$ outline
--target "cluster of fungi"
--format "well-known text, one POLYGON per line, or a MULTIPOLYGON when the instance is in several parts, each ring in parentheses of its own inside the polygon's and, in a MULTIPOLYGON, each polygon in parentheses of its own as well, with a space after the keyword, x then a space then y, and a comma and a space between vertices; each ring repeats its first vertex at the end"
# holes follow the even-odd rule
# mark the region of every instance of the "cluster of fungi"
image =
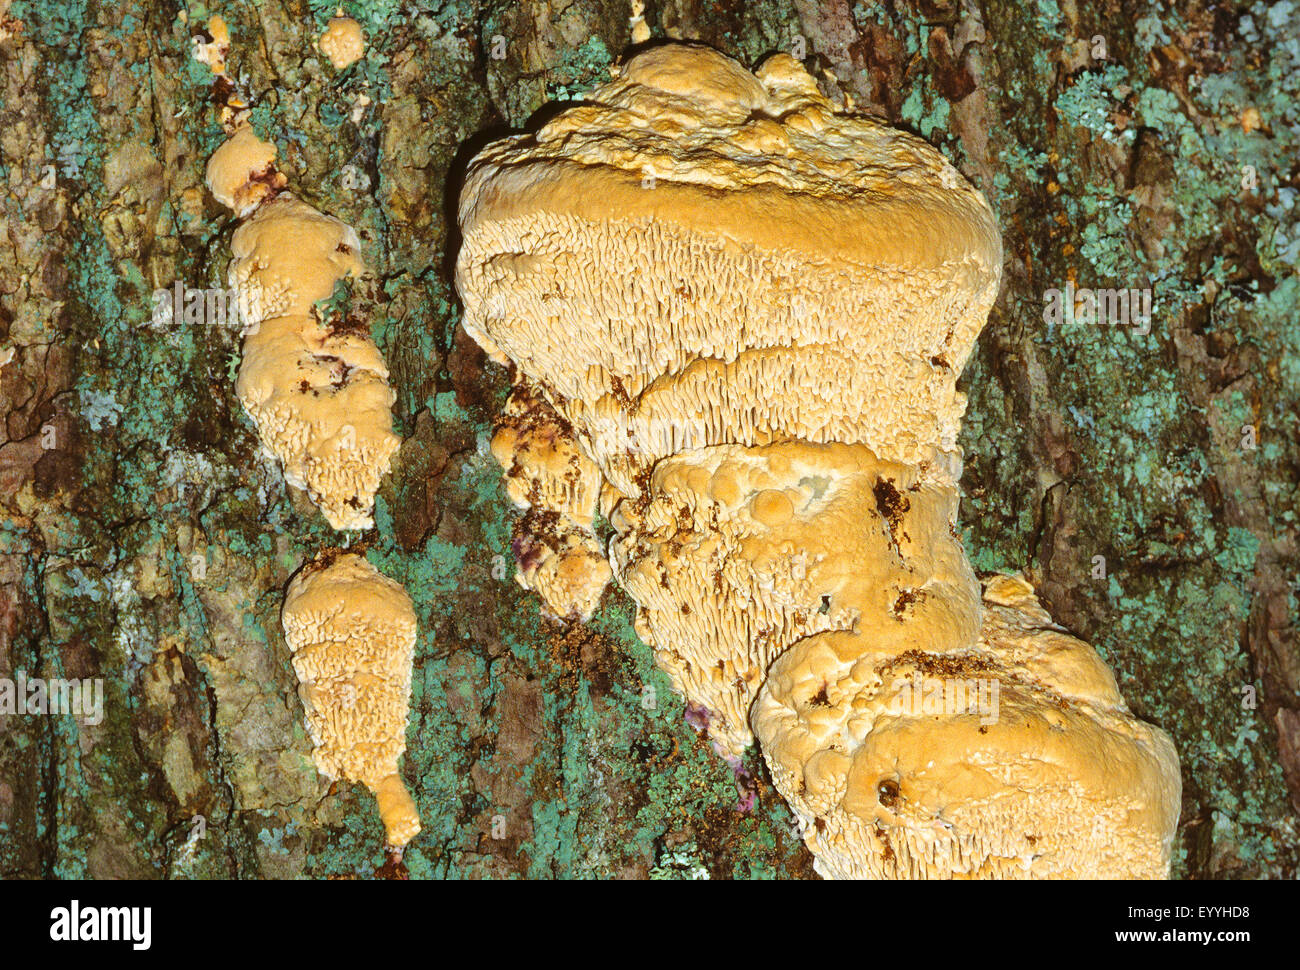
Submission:
POLYGON ((818 872, 829 877, 1166 877, 1181 794, 1177 757, 1167 734, 1133 717, 1097 652, 1053 623, 1022 575, 976 578, 955 529, 962 458, 957 438, 967 401, 955 386, 1000 288, 1001 239, 988 203, 942 156, 917 137, 833 107, 798 61, 776 54, 754 73, 705 46, 670 44, 646 49, 615 70, 613 79, 536 130, 491 143, 470 164, 458 207, 463 240, 456 269, 466 329, 496 362, 511 366, 517 385, 493 445, 514 501, 547 530, 522 546, 521 577, 554 617, 588 617, 611 577, 636 601, 636 629, 724 756, 735 759, 756 740, 776 786, 800 820, 818 872), (916 704, 904 695, 928 679, 944 685, 993 684, 996 715, 968 704, 916 704), (604 549, 591 522, 600 510, 614 531, 604 549))
MULTIPOLYGON (((305 492, 334 530, 370 529, 376 492, 401 442, 392 429, 393 394, 383 356, 365 328, 329 306, 339 286, 366 274, 355 230, 295 196, 277 167, 275 146, 258 138, 224 68, 230 41, 224 22, 215 16, 195 54, 211 66, 222 98, 221 119, 228 137, 208 161, 207 184, 214 197, 240 220, 232 238, 228 283, 237 293, 243 329, 242 357, 236 381, 237 396, 256 427, 264 452, 280 464, 286 483, 305 492)), ((417 621, 411 599, 401 585, 379 573, 363 555, 324 548, 290 582, 281 612, 284 634, 291 653, 317 770, 326 778, 362 782, 375 793, 391 858, 395 860, 421 827, 416 807, 399 774, 399 760, 404 752, 417 621)), ((351 18, 335 17, 320 40, 322 49, 338 69, 355 61, 362 51, 361 30, 351 18)))
MULTIPOLYGON (((955 386, 1000 289, 1001 239, 987 200, 923 140, 833 106, 799 62, 777 54, 753 73, 705 46, 670 44, 643 49, 587 97, 532 131, 490 143, 470 164, 461 195, 457 281, 467 331, 517 382, 492 443, 511 500, 527 512, 516 544, 520 578, 553 617, 587 620, 613 580, 636 602, 636 628, 719 752, 735 764, 757 742, 776 786, 799 819, 818 871, 827 877, 1166 877, 1181 793, 1177 758, 1167 734, 1133 717, 1097 652, 1053 623, 1023 575, 976 577, 956 532, 962 454, 956 440, 967 401, 955 386), (993 694, 996 707, 953 702, 955 685, 993 694), (934 705, 911 696, 927 682, 941 685, 934 705)), ((303 489, 336 530, 370 528, 375 492, 397 449, 387 366, 367 330, 320 311, 340 284, 365 274, 356 232, 293 195, 228 82, 221 116, 229 137, 208 164, 209 189, 238 219, 228 280, 239 292, 245 327, 237 394, 290 485, 303 489)), ((281 613, 320 773, 363 782, 376 792, 390 847, 400 850, 420 828, 414 803, 399 777, 417 625, 410 597, 362 556, 328 549, 291 581, 281 613)), ((320 47, 338 67, 362 56, 361 28, 341 15, 330 23, 320 47)), ((197 50, 222 80, 228 37, 219 23, 197 50)))

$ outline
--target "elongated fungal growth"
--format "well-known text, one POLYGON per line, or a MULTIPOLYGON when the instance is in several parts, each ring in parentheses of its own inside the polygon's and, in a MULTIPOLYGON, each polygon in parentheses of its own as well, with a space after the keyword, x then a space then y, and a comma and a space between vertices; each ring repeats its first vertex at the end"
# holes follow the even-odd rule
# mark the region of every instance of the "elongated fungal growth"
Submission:
MULTIPOLYGON (((1157 876, 1167 873, 1179 798, 1178 762, 1166 735, 1129 714, 1108 671, 1091 648, 1052 626, 1022 580, 1000 577, 980 586, 955 536, 962 454, 956 442, 966 401, 955 385, 999 289, 1001 240, 987 201, 923 140, 834 108, 797 61, 777 54, 754 74, 706 47, 667 44, 637 55, 583 101, 537 130, 490 144, 470 165, 459 209, 463 240, 457 271, 467 330, 497 361, 516 365, 519 407, 560 429, 584 496, 597 495, 616 533, 610 545, 614 575, 638 604, 636 626, 723 753, 734 759, 757 737, 777 785, 803 821, 820 872, 829 876, 1157 876), (908 708, 910 677, 926 680, 976 682, 976 696, 1002 704, 995 715, 957 703, 908 708)), ((510 467, 521 437, 510 431, 498 450, 514 500, 563 522, 569 498, 510 467)))
POLYGON ((400 849, 421 829, 416 807, 399 775, 399 761, 406 748, 406 731, 417 620, 409 597, 401 585, 383 576, 363 556, 347 554, 305 567, 290 583, 282 610, 282 623, 296 673, 317 769, 324 777, 362 782, 376 795, 389 846, 400 849))
POLYGON ((364 326, 359 327, 342 312, 321 309, 342 283, 364 274, 359 238, 351 228, 282 190, 286 180, 274 167, 275 151, 243 124, 210 159, 206 179, 215 198, 245 220, 234 233, 228 281, 238 292, 245 337, 237 384, 239 398, 255 423, 265 450, 282 463, 286 481, 306 491, 334 529, 370 528, 375 494, 401 442, 392 431, 393 394, 385 361, 364 326))

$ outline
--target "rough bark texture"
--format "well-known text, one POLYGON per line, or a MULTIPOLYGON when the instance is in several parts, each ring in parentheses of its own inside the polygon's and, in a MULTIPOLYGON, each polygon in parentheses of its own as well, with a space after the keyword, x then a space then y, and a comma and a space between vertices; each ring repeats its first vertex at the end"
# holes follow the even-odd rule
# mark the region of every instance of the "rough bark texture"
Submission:
MULTIPOLYGON (((154 288, 222 286, 232 224, 203 189, 203 164, 223 137, 208 104, 212 76, 190 57, 191 36, 218 11, 232 27, 231 70, 256 97, 253 119, 303 197, 358 228, 377 282, 362 308, 392 369, 403 448, 379 499, 375 529, 353 544, 412 594, 421 625, 405 774, 426 826, 405 856, 411 876, 812 876, 810 858, 751 749, 758 800, 743 812, 733 772, 686 723, 684 708, 631 630, 631 604, 612 590, 589 625, 550 624, 511 579, 512 515, 485 442, 508 383, 462 333, 450 280, 456 171, 488 133, 523 126, 549 103, 582 96, 629 41, 626 4, 609 0, 344 4, 367 28, 368 57, 340 74, 313 47, 335 3, 0 2, 0 360, 0 484, 0 676, 104 678, 104 720, 0 713, 0 874, 13 877, 371 876, 382 862, 379 816, 363 787, 328 788, 315 774, 278 613, 289 575, 336 535, 257 453, 255 433, 233 395, 239 340, 230 327, 150 323, 154 288)), ((1300 205, 1300 10, 1294 2, 1144 4, 1005 0, 670 2, 648 9, 654 36, 703 40, 749 64, 784 49, 825 70, 826 87, 938 144, 991 199, 1007 250, 1005 288, 967 373, 965 545, 979 569, 1028 567, 1052 615, 1103 652, 1135 712, 1171 731, 1184 766, 1184 799, 1176 877, 1295 877, 1300 799, 1300 648, 1297 644, 1297 481, 1300 477, 1300 205), (1065 286, 1153 288, 1152 328, 1046 325, 1044 292, 1065 286)))

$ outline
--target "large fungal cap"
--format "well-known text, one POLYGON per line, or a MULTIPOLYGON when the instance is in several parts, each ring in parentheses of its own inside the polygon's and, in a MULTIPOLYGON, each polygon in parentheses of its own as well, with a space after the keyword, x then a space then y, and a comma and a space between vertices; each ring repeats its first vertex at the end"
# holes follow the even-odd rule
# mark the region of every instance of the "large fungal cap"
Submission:
POLYGON ((328 778, 361 781, 376 793, 390 846, 403 847, 421 827, 415 805, 398 774, 398 762, 406 746, 405 736, 417 624, 412 602, 401 585, 381 575, 362 555, 346 554, 305 567, 289 585, 282 611, 282 622, 299 682, 309 735, 315 744, 314 758, 318 770, 328 778))
POLYGON ((466 329, 498 358, 515 362, 593 442, 592 452, 615 487, 632 495, 637 472, 679 449, 721 443, 762 444, 785 437, 864 443, 883 459, 936 465, 932 475, 951 479, 957 468, 956 431, 965 404, 954 384, 996 294, 1002 260, 999 236, 986 201, 924 141, 868 119, 837 113, 801 67, 787 56, 772 57, 755 76, 715 50, 668 44, 636 56, 607 84, 536 132, 490 144, 472 164, 459 207, 463 238, 457 284, 466 305, 466 329), (627 453, 644 457, 628 468, 627 453))
POLYGON ((832 634, 809 638, 795 645, 774 664, 754 709, 754 724, 775 782, 803 822, 819 873, 840 878, 1167 878, 1180 801, 1178 761, 1168 735, 1130 715, 1110 673, 1092 648, 1054 626, 1022 578, 996 576, 985 587, 983 632, 972 649, 943 650, 919 640, 916 649, 888 657, 872 652, 870 643, 832 634))

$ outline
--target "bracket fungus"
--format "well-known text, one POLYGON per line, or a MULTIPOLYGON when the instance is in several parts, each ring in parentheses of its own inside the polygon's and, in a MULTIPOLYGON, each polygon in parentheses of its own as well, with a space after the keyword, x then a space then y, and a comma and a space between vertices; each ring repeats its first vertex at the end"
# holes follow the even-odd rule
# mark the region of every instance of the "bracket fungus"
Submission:
POLYGON ((365 273, 356 231, 283 190, 285 179, 274 167, 275 147, 261 141, 246 123, 238 127, 209 161, 206 181, 215 198, 243 220, 233 236, 228 281, 238 294, 245 339, 237 383, 237 395, 256 425, 265 450, 281 462, 287 483, 305 489, 333 528, 353 530, 371 527, 375 492, 401 442, 392 431, 393 393, 384 359, 366 331, 349 321, 323 317, 317 305, 331 298, 338 284, 365 273))
POLYGON ((282 609, 282 623, 297 677, 317 769, 326 778, 360 781, 374 792, 385 828, 387 844, 397 850, 406 845, 421 829, 416 807, 397 771, 404 749, 417 623, 411 600, 401 585, 379 573, 363 556, 343 553, 307 565, 290 583, 282 609))
MULTIPOLYGON (((979 583, 956 536, 962 453, 956 441, 966 401, 955 385, 1000 288, 1002 239, 987 201, 937 152, 917 137, 836 109, 794 59, 776 54, 755 73, 705 47, 669 43, 637 54, 581 103, 554 116, 538 130, 490 143, 470 164, 459 206, 463 243, 456 270, 467 330, 496 361, 515 365, 517 407, 531 407, 562 436, 585 501, 596 494, 616 533, 609 547, 614 575, 637 603, 636 627, 722 752, 734 759, 757 737, 776 784, 803 822, 819 873, 829 876, 1157 876, 1167 873, 1179 800, 1178 760, 1166 735, 1131 716, 1096 652, 1052 625, 1023 580, 1005 576, 979 583), (901 706, 905 674, 998 684, 1002 708, 991 723, 964 707, 915 714, 901 706)), ((570 494, 534 486, 526 503, 563 519, 570 494)), ((517 434, 493 448, 510 468, 517 434)))
POLYGON ((242 125, 221 145, 209 160, 206 171, 206 182, 216 201, 243 219, 251 213, 263 202, 275 196, 286 185, 286 179, 276 168, 277 151, 274 145, 263 141, 257 137, 251 126, 242 125))
POLYGON ((869 629, 810 637, 795 644, 772 665, 751 716, 775 783, 797 813, 820 874, 841 878, 1166 878, 1181 795, 1177 756, 1166 733, 1131 716, 1110 672, 1091 647, 1053 624, 1022 576, 993 576, 984 585, 981 635, 973 642, 938 644, 915 634, 908 619, 895 624, 911 647, 902 652, 869 629))

